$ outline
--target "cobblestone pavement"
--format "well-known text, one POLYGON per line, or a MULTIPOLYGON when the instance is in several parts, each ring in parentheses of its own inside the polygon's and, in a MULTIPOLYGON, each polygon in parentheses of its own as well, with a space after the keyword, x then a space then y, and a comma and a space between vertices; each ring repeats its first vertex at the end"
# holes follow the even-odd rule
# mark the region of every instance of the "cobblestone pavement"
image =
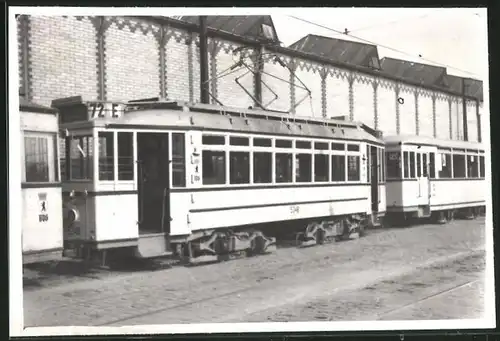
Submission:
POLYGON ((245 321, 252 322, 316 321, 389 320, 428 319, 441 319, 482 318, 484 302, 484 272, 485 258, 484 252, 480 251, 457 259, 443 262, 437 265, 422 268, 405 275, 390 277, 366 286, 329 295, 297 305, 288 306, 281 309, 272 309, 260 312, 252 316, 245 316, 245 321))
MULTIPOLYGON (((300 309, 310 302, 315 302, 322 297, 346 296, 348 292, 359 292, 364 286, 377 284, 388 278, 395 278, 409 274, 426 264, 469 254, 474 250, 484 249, 484 218, 472 221, 455 221, 445 225, 422 225, 409 228, 374 231, 359 240, 328 244, 305 249, 281 248, 274 254, 191 268, 179 267, 160 271, 140 272, 107 276, 99 280, 83 279, 62 284, 57 286, 25 291, 24 296, 25 326, 90 325, 113 325, 248 321, 268 321, 269 317, 292 313, 288 320, 301 319, 300 309)), ((349 320, 367 314, 355 307, 349 310, 349 320)), ((408 293, 401 306, 405 305, 413 296, 408 293)), ((411 315, 409 306, 399 312, 411 315)), ((478 273, 470 272, 470 278, 479 279, 478 273)), ((388 297, 395 290, 388 287, 388 297)), ((305 316, 306 320, 315 319, 315 316, 305 316)), ((429 303, 421 302, 423 309, 429 303)), ((438 283, 430 286, 437 290, 438 283)))

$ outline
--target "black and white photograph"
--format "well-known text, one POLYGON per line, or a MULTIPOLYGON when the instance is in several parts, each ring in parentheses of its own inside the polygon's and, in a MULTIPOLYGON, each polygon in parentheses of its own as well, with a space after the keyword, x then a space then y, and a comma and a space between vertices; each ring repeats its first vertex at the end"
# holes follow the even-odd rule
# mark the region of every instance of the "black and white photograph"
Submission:
POLYGON ((175 8, 9 7, 9 100, 8 127, 10 336, 122 334, 469 329, 494 328, 496 319, 494 284, 487 9, 481 8, 175 8))

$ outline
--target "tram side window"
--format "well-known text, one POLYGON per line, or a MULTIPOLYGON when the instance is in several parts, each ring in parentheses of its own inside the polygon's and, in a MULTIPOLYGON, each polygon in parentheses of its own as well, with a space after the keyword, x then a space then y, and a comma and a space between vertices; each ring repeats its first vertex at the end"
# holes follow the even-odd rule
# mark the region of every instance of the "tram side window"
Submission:
POLYGON ((253 155, 254 180, 254 183, 272 183, 272 153, 266 152, 254 152, 253 155))
POLYGON ((312 155, 310 154, 297 154, 296 157, 296 182, 311 182, 312 176, 312 155))
POLYGON ((292 154, 286 153, 276 153, 275 159, 276 173, 276 182, 281 183, 292 182, 292 154))
POLYGON ((69 140, 69 163, 69 178, 72 180, 88 180, 93 178, 93 152, 94 140, 92 136, 80 136, 78 137, 74 137, 69 140))
MULTIPOLYGON (((368 182, 371 182, 371 172, 373 168, 372 162, 373 162, 371 155, 371 147, 372 146, 368 145, 366 147, 367 169, 367 176, 368 182)), ((349 148, 352 145, 348 145, 349 148)))
POLYGON ((405 179, 409 178, 409 153, 408 151, 404 151, 403 154, 403 165, 404 177, 405 179))
POLYGON ((117 137, 118 141, 118 161, 117 159, 118 167, 118 180, 133 180, 133 134, 130 132, 119 132, 117 137))
POLYGON ((336 182, 339 181, 345 181, 345 155, 333 155, 331 156, 332 166, 331 172, 332 174, 332 181, 336 182))
POLYGON ((410 152, 410 165, 409 163, 410 171, 410 178, 415 178, 415 152, 410 152))
POLYGON ((98 147, 99 159, 99 180, 110 181, 114 181, 114 145, 113 132, 98 132, 98 141, 99 149, 98 147))
POLYGON ((453 177, 456 178, 465 178, 466 173, 466 170, 465 155, 461 154, 454 154, 453 157, 453 177))
POLYGON ((476 178, 479 176, 478 171, 478 156, 476 155, 468 155, 467 158, 467 167, 468 171, 467 174, 469 178, 476 178))
POLYGON ((422 176, 421 171, 421 155, 420 153, 416 153, 417 161, 417 177, 421 177, 422 176))
POLYGON ((249 184, 249 172, 250 168, 249 161, 249 152, 230 152, 230 184, 249 184))
POLYGON ((426 177, 428 176, 427 159, 427 154, 422 154, 422 164, 423 172, 423 176, 426 177))
POLYGON ((385 150, 381 149, 381 161, 382 173, 382 177, 381 182, 385 182, 386 180, 386 168, 384 160, 385 160, 385 150))
POLYGON ((349 155, 348 158, 348 181, 359 181, 360 179, 360 157, 358 156, 349 155))
POLYGON ((382 182, 382 166, 383 162, 381 162, 381 149, 379 148, 377 148, 377 172, 378 176, 377 177, 378 183, 382 182))
POLYGON ((225 151, 212 151, 204 150, 202 153, 202 165, 203 179, 202 181, 204 185, 221 184, 225 184, 226 173, 225 160, 225 151))
POLYGON ((24 135, 25 169, 25 182, 52 182, 57 181, 57 167, 55 154, 56 150, 55 139, 54 135, 36 136, 28 136, 24 135))
POLYGON ((185 149, 185 133, 172 133, 172 183, 173 187, 186 187, 186 181, 185 174, 186 170, 185 149))
MULTIPOLYGON (((387 152, 386 154, 387 174, 387 178, 396 179, 400 179, 401 177, 401 155, 399 151, 395 151, 391 152, 387 152)), ((407 168, 406 166, 406 170, 407 172, 407 168)))
POLYGON ((59 136, 58 140, 59 148, 59 160, 60 168, 61 180, 69 180, 69 175, 67 170, 67 166, 68 164, 66 159, 66 155, 67 143, 69 143, 69 139, 59 136))
POLYGON ((435 154, 433 153, 429 153, 429 177, 431 178, 435 178, 435 154))
POLYGON ((441 158, 440 163, 441 161, 441 169, 439 172, 439 178, 451 178, 451 155, 449 154, 443 153, 439 155, 441 156, 441 158))
POLYGON ((314 157, 315 165, 314 167, 315 177, 314 181, 319 182, 324 182, 328 181, 329 169, 328 155, 319 154, 315 154, 314 157))
POLYGON ((483 178, 485 177, 485 158, 484 156, 480 156, 479 158, 480 160, 480 164, 479 162, 480 168, 480 177, 483 178))

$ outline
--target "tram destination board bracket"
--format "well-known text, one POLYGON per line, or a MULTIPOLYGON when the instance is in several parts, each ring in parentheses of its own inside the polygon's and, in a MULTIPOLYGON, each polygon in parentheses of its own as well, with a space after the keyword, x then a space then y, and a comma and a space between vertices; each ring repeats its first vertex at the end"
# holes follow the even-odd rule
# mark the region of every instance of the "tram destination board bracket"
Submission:
POLYGON ((101 119, 117 119, 122 117, 127 108, 127 104, 122 102, 102 101, 89 101, 83 100, 81 96, 74 96, 72 97, 63 98, 52 101, 52 106, 58 109, 60 114, 59 116, 60 123, 80 122, 101 119))

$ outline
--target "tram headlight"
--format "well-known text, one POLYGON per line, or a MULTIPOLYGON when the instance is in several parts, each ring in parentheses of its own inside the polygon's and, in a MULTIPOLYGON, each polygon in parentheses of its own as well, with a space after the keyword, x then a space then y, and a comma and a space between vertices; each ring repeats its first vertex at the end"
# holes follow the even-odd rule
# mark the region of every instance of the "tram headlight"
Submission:
POLYGON ((65 226, 68 227, 79 221, 79 213, 77 209, 75 208, 68 208, 65 217, 65 226))

